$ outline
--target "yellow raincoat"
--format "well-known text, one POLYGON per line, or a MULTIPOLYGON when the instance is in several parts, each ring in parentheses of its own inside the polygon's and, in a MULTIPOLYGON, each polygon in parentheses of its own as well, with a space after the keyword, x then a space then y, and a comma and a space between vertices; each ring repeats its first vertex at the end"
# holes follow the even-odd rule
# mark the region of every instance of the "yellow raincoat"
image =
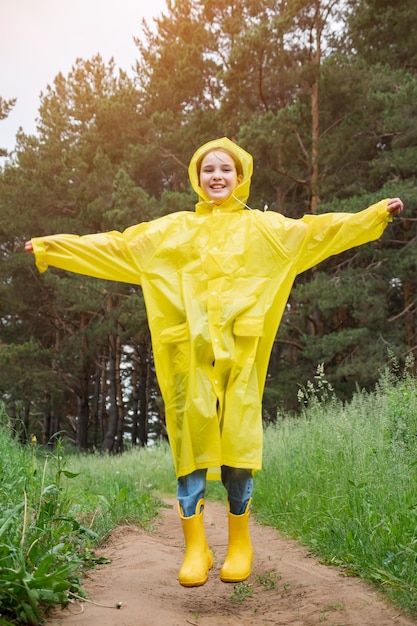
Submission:
POLYGON ((261 402, 271 349, 295 276, 330 256, 380 237, 391 218, 384 200, 356 214, 338 213, 307 215, 301 219, 289 219, 278 213, 246 209, 244 204, 248 199, 253 157, 226 138, 204 144, 193 156, 188 169, 191 183, 199 198, 195 212, 179 212, 131 227, 124 231, 82 236, 60 235, 32 239, 38 269, 42 272, 50 265, 67 270, 100 278, 142 285, 152 338, 156 371, 165 405, 167 428, 176 471, 178 477, 202 468, 217 468, 222 465, 259 470, 262 462, 262 435, 261 402), (219 206, 210 201, 199 186, 197 162, 211 148, 224 148, 235 154, 243 166, 243 179, 231 197, 219 206))

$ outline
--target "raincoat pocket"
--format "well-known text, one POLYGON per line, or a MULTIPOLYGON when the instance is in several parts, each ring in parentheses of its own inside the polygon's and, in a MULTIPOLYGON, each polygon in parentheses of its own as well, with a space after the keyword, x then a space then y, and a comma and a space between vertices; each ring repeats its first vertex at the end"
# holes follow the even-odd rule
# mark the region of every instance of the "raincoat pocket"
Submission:
POLYGON ((233 331, 236 336, 261 337, 263 330, 263 325, 264 321, 262 316, 239 316, 235 321, 233 327, 233 331))
POLYGON ((167 328, 162 331, 160 335, 160 341, 167 344, 181 342, 187 340, 188 336, 187 329, 187 325, 185 321, 183 323, 167 328))
POLYGON ((237 366, 244 369, 252 364, 256 357, 259 340, 263 332, 263 317, 259 316, 241 316, 235 319, 233 327, 233 332, 235 336, 235 358, 237 366))
POLYGON ((176 375, 185 373, 189 371, 190 363, 190 344, 188 332, 188 327, 186 322, 164 329, 160 335, 160 340, 162 344, 166 346, 167 352, 167 361, 172 369, 173 380, 175 380, 176 375))

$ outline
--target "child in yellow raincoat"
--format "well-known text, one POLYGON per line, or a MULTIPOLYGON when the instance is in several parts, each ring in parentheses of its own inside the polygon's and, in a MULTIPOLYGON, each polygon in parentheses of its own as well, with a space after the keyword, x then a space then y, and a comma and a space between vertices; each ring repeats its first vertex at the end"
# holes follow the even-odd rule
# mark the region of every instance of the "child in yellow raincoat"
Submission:
POLYGON ((244 581, 250 574, 253 556, 248 524, 253 486, 253 472, 262 468, 262 428, 261 403, 271 349, 295 276, 330 256, 380 237, 393 214, 403 210, 401 199, 384 200, 356 214, 338 213, 305 216, 300 220, 289 219, 278 213, 249 210, 247 203, 252 172, 252 156, 228 139, 224 138, 206 143, 196 151, 189 165, 190 182, 199 198, 195 212, 180 212, 131 227, 122 233, 112 232, 82 236, 58 235, 32 239, 25 248, 35 254, 38 269, 43 273, 49 265, 95 277, 142 285, 152 339, 156 371, 165 405, 167 429, 178 482, 179 509, 186 545, 185 557, 178 577, 183 586, 198 586, 206 582, 213 560, 205 538, 203 512, 206 474, 219 472, 228 494, 229 514, 229 547, 220 575, 224 582, 244 581))

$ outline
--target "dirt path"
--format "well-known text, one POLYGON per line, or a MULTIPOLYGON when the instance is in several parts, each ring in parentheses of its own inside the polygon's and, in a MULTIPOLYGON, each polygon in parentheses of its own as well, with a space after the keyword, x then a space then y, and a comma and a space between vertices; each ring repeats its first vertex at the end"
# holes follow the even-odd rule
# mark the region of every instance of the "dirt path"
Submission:
POLYGON ((182 588, 176 580, 183 553, 183 540, 180 522, 174 503, 169 501, 169 508, 164 508, 151 533, 132 527, 123 527, 116 530, 102 554, 111 559, 111 563, 89 573, 85 585, 90 602, 72 604, 64 612, 58 612, 46 622, 50 626, 303 626, 326 624, 330 626, 409 626, 417 623, 383 601, 375 590, 358 579, 343 576, 341 570, 322 565, 308 555, 307 551, 291 540, 283 539, 273 528, 261 526, 251 519, 251 533, 255 551, 253 571, 248 581, 237 586, 222 583, 219 578, 219 571, 227 549, 227 516, 223 504, 206 502, 205 517, 208 541, 214 553, 214 565, 206 585, 191 589, 182 588), (121 609, 116 608, 116 603, 121 603, 121 609))

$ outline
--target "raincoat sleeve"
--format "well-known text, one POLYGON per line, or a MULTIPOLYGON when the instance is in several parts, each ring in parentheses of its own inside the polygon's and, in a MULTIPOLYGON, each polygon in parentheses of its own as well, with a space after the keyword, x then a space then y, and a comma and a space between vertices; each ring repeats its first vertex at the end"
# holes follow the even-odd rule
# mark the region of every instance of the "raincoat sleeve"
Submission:
POLYGON ((141 275, 140 258, 140 242, 148 227, 148 222, 132 227, 121 233, 116 231, 80 236, 68 234, 55 235, 31 239, 37 267, 40 272, 44 272, 51 266, 73 272, 99 278, 136 284, 140 284, 141 275))
POLYGON ((304 240, 299 252, 297 267, 298 274, 305 271, 329 257, 349 249, 377 239, 382 235, 388 223, 392 221, 392 215, 387 211, 388 199, 385 199, 358 213, 353 214, 347 213, 331 213, 319 215, 306 215, 300 221, 305 225, 306 229, 304 240))

